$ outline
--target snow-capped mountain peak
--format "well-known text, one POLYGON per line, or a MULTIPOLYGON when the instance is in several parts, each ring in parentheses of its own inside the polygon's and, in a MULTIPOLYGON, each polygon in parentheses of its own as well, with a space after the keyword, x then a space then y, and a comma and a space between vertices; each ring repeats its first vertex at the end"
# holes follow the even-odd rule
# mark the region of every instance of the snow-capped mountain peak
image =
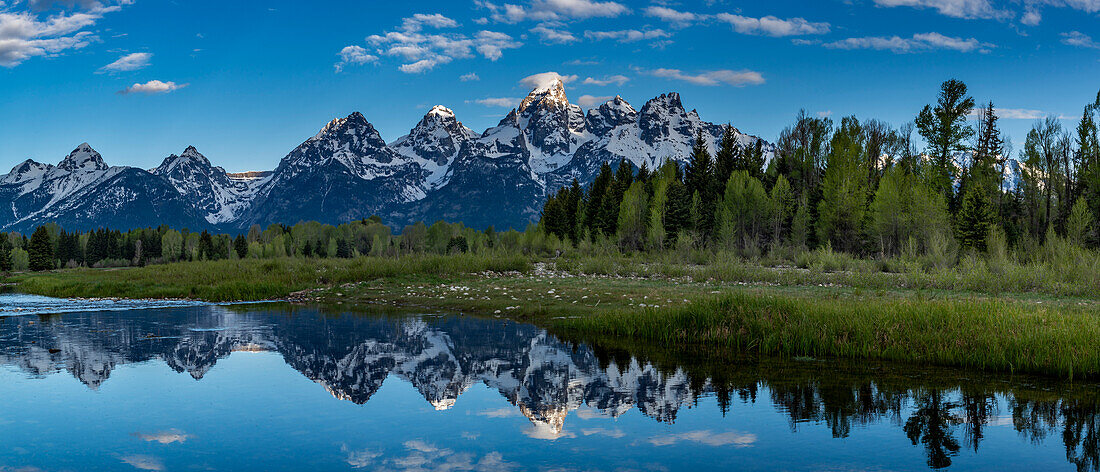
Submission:
POLYGON ((40 181, 44 175, 55 167, 51 165, 41 163, 28 159, 16 166, 6 175, 0 178, 0 184, 21 184, 36 181, 40 181))
POLYGON ((85 142, 80 145, 61 161, 57 167, 69 172, 82 171, 86 172, 107 170, 108 167, 103 160, 101 155, 92 148, 89 144, 85 142))
POLYGON ((517 110, 521 113, 527 113, 532 106, 551 107, 567 107, 570 105, 564 89, 564 84, 561 79, 555 78, 544 83, 534 88, 520 104, 517 110))
POLYGON ((436 188, 446 183, 446 176, 450 165, 464 145, 477 138, 477 134, 458 121, 453 111, 441 105, 437 105, 431 109, 409 133, 389 145, 394 151, 416 163, 429 172, 427 183, 429 187, 436 188))
POLYGON ((164 178, 183 196, 193 203, 208 222, 212 224, 226 223, 238 217, 242 211, 250 205, 258 184, 254 182, 231 179, 223 168, 211 165, 210 161, 193 146, 188 146, 181 155, 169 155, 159 167, 153 170, 153 174, 164 178))

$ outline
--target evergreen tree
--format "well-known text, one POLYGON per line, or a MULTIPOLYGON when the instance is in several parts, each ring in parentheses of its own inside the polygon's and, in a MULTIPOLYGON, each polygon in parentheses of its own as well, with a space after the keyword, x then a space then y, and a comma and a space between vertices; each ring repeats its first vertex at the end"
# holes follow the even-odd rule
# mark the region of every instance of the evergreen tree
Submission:
POLYGON ((953 154, 967 150, 966 143, 975 131, 966 124, 967 118, 975 104, 973 98, 968 96, 967 86, 959 80, 952 79, 942 83, 937 106, 926 105, 919 114, 916 120, 917 131, 927 141, 929 148, 928 153, 932 160, 928 179, 933 189, 943 195, 947 201, 952 201, 954 194, 953 187, 957 173, 953 154))
POLYGON ((54 264, 53 249, 48 231, 45 226, 39 226, 32 235, 27 248, 28 256, 28 269, 34 271, 39 271, 50 270, 54 268, 54 264))
POLYGON ((1100 135, 1096 121, 1096 114, 1100 105, 1100 96, 1098 96, 1098 102, 1085 107, 1082 118, 1077 127, 1076 150, 1077 155, 1076 160, 1080 167, 1079 174, 1079 195, 1085 199, 1087 207, 1094 219, 1100 216, 1100 135))
POLYGON ((685 170, 684 183, 688 192, 692 197, 692 223, 698 235, 705 239, 713 235, 715 211, 716 207, 716 192, 714 181, 714 165, 703 134, 701 130, 697 133, 689 161, 685 170))
POLYGON ((735 133, 735 129, 730 125, 726 125, 719 146, 719 148, 715 155, 715 182, 718 187, 718 193, 724 192, 725 188, 725 184, 735 170, 748 170, 743 168, 739 169, 738 167, 742 158, 741 154, 742 150, 737 140, 735 133))
POLYGON ((701 130, 697 133, 690 156, 685 169, 684 182, 689 194, 693 195, 697 193, 703 196, 708 196, 713 189, 714 169, 711 155, 707 148, 706 140, 701 130))
POLYGON ((213 240, 211 235, 208 231, 204 231, 200 234, 198 246, 198 259, 203 260, 211 260, 215 259, 215 254, 213 240))
POLYGON ((979 182, 975 182, 964 194, 956 220, 957 235, 960 245, 964 248, 969 248, 982 252, 986 251, 989 232, 992 226, 993 213, 990 201, 983 185, 979 182))
POLYGON ((669 183, 667 201, 666 199, 664 214, 664 224, 666 235, 666 244, 671 245, 676 243, 680 234, 691 226, 691 194, 688 193, 685 185, 681 182, 679 178, 673 178, 669 183))
POLYGON ((347 240, 343 238, 339 238, 336 242, 336 251, 335 256, 338 258, 351 258, 352 254, 351 247, 347 240))
POLYGON ((4 234, 0 234, 0 271, 5 271, 5 272, 13 270, 13 260, 12 256, 13 246, 9 237, 4 234))
POLYGON ((601 165, 600 170, 593 182, 588 192, 586 201, 584 205, 585 209, 584 226, 593 238, 602 231, 603 226, 600 219, 600 214, 603 208, 603 199, 612 183, 614 176, 610 165, 606 162, 601 165))
MULTIPOLYGON (((242 259, 246 258, 248 254, 248 242, 245 236, 239 233, 234 240, 233 244, 233 248, 239 258, 242 259)), ((308 245, 308 241, 306 244, 308 245)))

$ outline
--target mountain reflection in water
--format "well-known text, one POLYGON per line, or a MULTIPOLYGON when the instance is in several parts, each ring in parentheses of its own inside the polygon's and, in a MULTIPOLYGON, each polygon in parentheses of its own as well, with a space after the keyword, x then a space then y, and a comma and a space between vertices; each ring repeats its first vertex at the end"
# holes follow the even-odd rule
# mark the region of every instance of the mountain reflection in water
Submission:
MULTIPOLYGON (((868 448, 860 468, 982 470, 1029 465, 1052 469, 1100 470, 1100 420, 1094 386, 962 374, 948 370, 928 371, 858 364, 765 361, 750 363, 648 362, 625 352, 563 341, 533 326, 503 321, 447 316, 392 317, 357 315, 326 315, 305 309, 199 307, 154 311, 79 313, 61 316, 0 318, 0 378, 0 382, 18 373, 23 383, 0 384, 0 400, 21 395, 61 373, 69 373, 93 392, 107 389, 113 375, 129 366, 166 365, 201 382, 218 363, 241 351, 273 355, 344 403, 367 406, 393 377, 414 388, 439 421, 481 447, 477 453, 439 445, 441 436, 454 441, 454 434, 428 433, 382 449, 344 444, 332 448, 343 468, 426 470, 521 470, 560 467, 570 454, 578 468, 615 469, 624 467, 612 454, 614 440, 633 451, 623 457, 638 459, 651 449, 656 459, 632 468, 677 470, 712 467, 806 470, 836 469, 854 458, 845 447, 868 448), (525 447, 514 438, 490 440, 490 420, 520 414, 529 420, 524 440, 560 440, 561 448, 525 447), (483 387, 508 403, 457 417, 446 416, 474 387, 483 387), (685 427, 677 420, 688 409, 695 414, 685 427), (635 410, 650 424, 627 421, 635 410), (582 441, 567 454, 566 442, 582 441), (568 427, 570 421, 583 423, 581 430, 568 427)), ((131 434, 155 448, 190 447, 204 436, 172 428, 131 434)), ((109 464, 89 468, 167 470, 163 449, 145 454, 115 454, 109 464)), ((0 440, 0 472, 21 466, 39 466, 4 448, 5 441, 24 433, 19 424, 0 412, 0 426, 8 439, 0 440)), ((394 424, 374 426, 371 434, 400 436, 414 421, 409 404, 388 397, 377 400, 406 406, 386 409, 394 424)), ((312 425, 308 410, 292 423, 304 431, 285 431, 289 438, 325 434, 327 425, 312 425)), ((249 400, 279 414, 279 390, 249 400)), ((125 386, 153 389, 161 378, 127 377, 125 386)), ((291 470, 305 466, 296 459, 263 467, 291 470)), ((29 425, 24 440, 31 445, 53 440, 34 436, 29 425)), ((182 468, 193 459, 177 450, 174 464, 182 468)), ((66 392, 52 401, 65 404, 80 395, 66 392)), ((269 372, 250 369, 240 379, 266 376, 269 372)), ((207 468, 232 469, 206 456, 207 468)), ((493 400, 483 395, 475 402, 491 405, 493 400)), ((332 466, 312 464, 318 471, 332 466)))

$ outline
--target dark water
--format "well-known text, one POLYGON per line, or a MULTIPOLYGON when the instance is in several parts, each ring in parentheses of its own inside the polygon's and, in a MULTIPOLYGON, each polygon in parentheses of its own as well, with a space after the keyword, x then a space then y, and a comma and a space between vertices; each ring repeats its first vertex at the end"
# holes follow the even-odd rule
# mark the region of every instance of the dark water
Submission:
POLYGON ((323 314, 311 309, 272 306, 203 307, 0 318, 0 471, 169 470, 250 470, 546 471, 779 470, 1098 470, 1100 419, 1095 385, 1051 383, 1039 380, 874 365, 810 361, 711 362, 662 354, 660 346, 633 351, 563 341, 529 325, 466 317, 323 314))

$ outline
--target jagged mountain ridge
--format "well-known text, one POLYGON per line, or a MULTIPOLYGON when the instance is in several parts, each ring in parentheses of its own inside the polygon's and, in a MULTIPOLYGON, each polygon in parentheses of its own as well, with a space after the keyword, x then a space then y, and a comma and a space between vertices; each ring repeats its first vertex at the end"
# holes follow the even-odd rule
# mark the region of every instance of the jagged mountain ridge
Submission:
MULTIPOLYGON (((54 220, 69 229, 118 228, 161 225, 237 232, 252 226, 313 220, 335 224, 377 215, 396 228, 417 221, 460 221, 472 227, 522 228, 537 219, 545 196, 575 179, 590 184, 602 163, 630 162, 634 166, 656 167, 667 158, 685 164, 696 134, 701 132, 713 152, 725 127, 700 120, 697 112, 685 110, 677 93, 662 94, 637 109, 618 96, 586 112, 568 100, 562 81, 554 79, 539 85, 496 126, 478 134, 461 123, 449 108, 434 106, 409 133, 387 144, 370 122, 359 112, 332 121, 284 157, 273 172, 231 174, 214 165, 194 147, 165 158, 161 165, 152 170, 109 166, 85 143, 56 166, 26 160, 0 179, 0 230, 30 231, 37 225, 54 220)), ((760 139, 735 129, 739 142, 748 147, 760 139)), ((764 141, 767 154, 774 149, 764 141)))

